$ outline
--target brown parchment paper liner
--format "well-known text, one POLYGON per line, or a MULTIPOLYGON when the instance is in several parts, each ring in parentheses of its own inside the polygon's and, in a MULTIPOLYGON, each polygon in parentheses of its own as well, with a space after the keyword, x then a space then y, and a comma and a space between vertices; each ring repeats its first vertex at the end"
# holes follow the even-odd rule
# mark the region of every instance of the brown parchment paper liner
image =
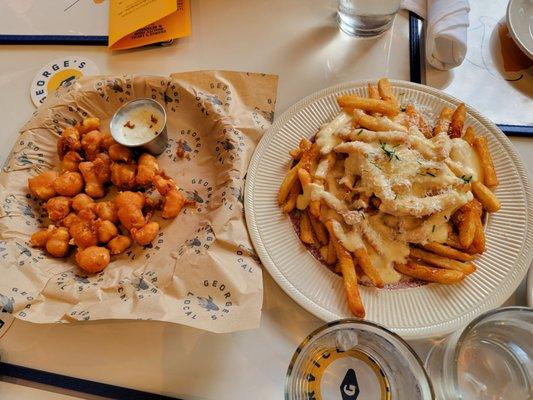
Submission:
POLYGON ((250 157, 263 132, 272 123, 278 77, 270 75, 219 71, 175 73, 169 77, 111 76, 91 77, 76 81, 54 93, 37 111, 21 131, 20 136, 3 169, 0 180, 0 305, 17 318, 42 323, 105 319, 145 319, 175 322, 215 332, 227 332, 258 327, 262 302, 262 272, 245 228, 243 208, 243 189, 246 170, 250 157), (141 97, 153 98, 164 104, 167 113, 169 142, 167 149, 159 158, 160 165, 197 204, 195 208, 187 208, 175 219, 169 221, 154 217, 162 226, 153 244, 143 247, 135 245, 126 253, 116 256, 104 271, 95 275, 86 275, 75 265, 73 255, 65 259, 54 259, 28 245, 29 235, 49 223, 40 203, 30 196, 26 179, 45 170, 57 168, 56 141, 61 130, 87 116, 100 117, 102 130, 107 132, 111 116, 122 103, 141 97), (184 140, 187 157, 182 159, 176 156, 177 140, 184 140))

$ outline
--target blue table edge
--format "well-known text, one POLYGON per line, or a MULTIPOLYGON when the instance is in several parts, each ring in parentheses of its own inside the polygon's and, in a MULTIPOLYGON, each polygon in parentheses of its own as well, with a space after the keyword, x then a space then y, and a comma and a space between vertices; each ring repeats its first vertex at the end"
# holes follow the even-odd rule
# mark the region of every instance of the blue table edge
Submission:
MULTIPOLYGON (((156 394, 117 386, 58 374, 39 370, 7 363, 0 363, 0 377, 16 378, 18 380, 27 381, 57 388, 61 388, 80 393, 98 396, 111 399, 122 400, 180 400, 179 398, 156 394)), ((41 389, 46 391, 46 388, 41 389)))

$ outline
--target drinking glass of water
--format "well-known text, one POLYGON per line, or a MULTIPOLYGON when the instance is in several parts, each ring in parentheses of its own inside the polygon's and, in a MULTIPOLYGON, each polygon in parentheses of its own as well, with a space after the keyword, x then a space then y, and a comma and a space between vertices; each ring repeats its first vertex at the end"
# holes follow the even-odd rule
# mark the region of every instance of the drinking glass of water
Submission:
POLYGON ((434 347, 429 353, 425 363, 426 369, 432 381, 437 399, 486 400, 528 400, 533 398, 533 309, 524 307, 508 307, 487 312, 474 320, 462 331, 456 332, 434 347))
POLYGON ((338 24, 341 30, 350 35, 357 36, 366 36, 366 37, 379 35, 389 29, 392 24, 395 14, 399 11, 401 0, 339 0, 337 19, 338 24))

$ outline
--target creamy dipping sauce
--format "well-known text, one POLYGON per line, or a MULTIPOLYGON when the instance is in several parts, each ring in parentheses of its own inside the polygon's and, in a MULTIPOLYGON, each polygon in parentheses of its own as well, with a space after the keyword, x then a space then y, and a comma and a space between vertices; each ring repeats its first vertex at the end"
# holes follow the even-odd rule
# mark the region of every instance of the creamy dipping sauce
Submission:
POLYGON ((114 125, 113 135, 115 140, 124 145, 131 146, 137 146, 145 144, 149 142, 159 135, 164 128, 165 124, 165 117, 161 111, 154 106, 143 104, 138 106, 134 106, 130 109, 126 110, 118 115, 114 125))

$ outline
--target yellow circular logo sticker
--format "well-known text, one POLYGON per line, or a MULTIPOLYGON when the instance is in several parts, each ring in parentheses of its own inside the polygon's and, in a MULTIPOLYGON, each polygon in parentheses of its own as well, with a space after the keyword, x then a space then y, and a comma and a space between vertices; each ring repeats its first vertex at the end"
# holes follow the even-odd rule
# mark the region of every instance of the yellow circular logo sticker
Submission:
POLYGON ((48 95, 52 93, 61 86, 68 86, 75 80, 83 76, 96 75, 99 73, 98 67, 90 60, 84 57, 72 56, 54 60, 41 69, 35 77, 31 85, 31 97, 33 102, 37 107, 44 102, 48 95))
POLYGON ((374 358, 356 349, 342 351, 336 348, 321 349, 311 357, 304 369, 306 373, 302 387, 305 399, 322 400, 332 399, 345 400, 391 400, 391 389, 390 384, 382 368, 374 358))

